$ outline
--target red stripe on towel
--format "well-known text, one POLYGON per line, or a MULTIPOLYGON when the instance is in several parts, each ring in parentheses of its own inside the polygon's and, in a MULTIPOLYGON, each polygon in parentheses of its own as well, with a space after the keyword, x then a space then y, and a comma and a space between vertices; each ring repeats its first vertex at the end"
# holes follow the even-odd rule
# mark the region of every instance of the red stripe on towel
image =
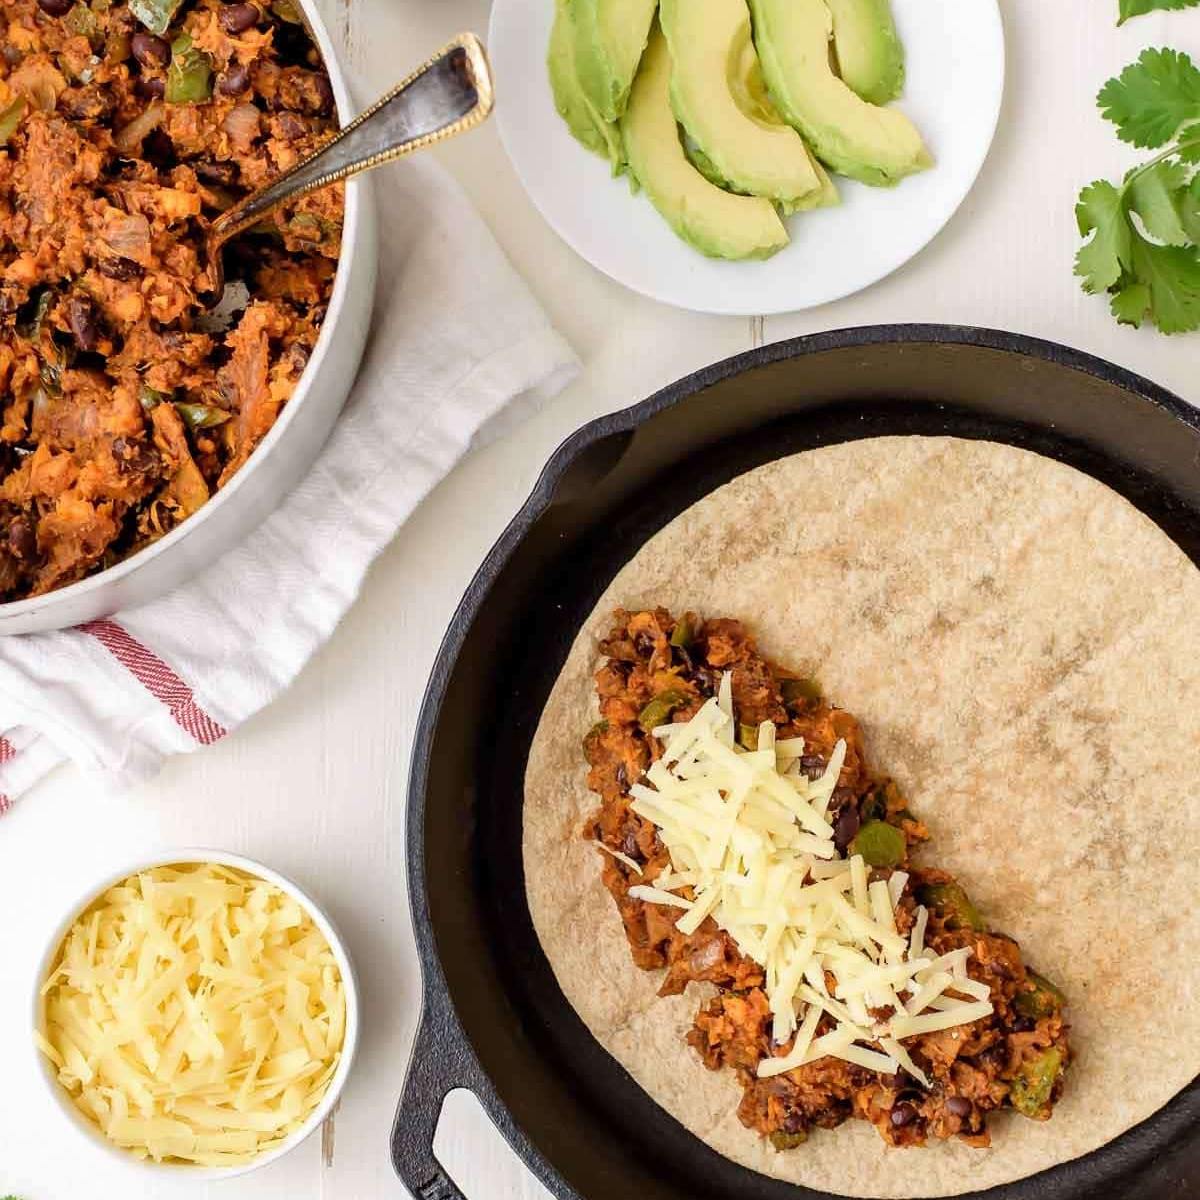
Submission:
MULTIPOLYGON (((7 738, 0 736, 0 765, 9 762, 17 756, 17 750, 7 738)), ((4 815, 11 806, 11 800, 6 794, 0 793, 0 816, 4 815)))
POLYGON ((157 699, 167 707, 176 723, 200 744, 209 745, 226 735, 227 730, 209 716, 197 703, 191 689, 162 659, 132 636, 116 622, 108 619, 98 619, 79 626, 80 630, 93 636, 157 699))

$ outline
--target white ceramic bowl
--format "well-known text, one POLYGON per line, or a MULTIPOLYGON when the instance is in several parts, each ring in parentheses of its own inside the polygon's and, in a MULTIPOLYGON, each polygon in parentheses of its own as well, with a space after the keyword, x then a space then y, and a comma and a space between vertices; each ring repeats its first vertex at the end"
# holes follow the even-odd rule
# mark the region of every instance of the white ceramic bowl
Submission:
MULTIPOLYGON (((327 316, 308 365, 276 423, 239 472, 201 510, 157 542, 111 568, 48 594, 0 605, 0 634, 18 634, 66 627, 141 605, 176 587, 238 543, 276 508, 312 465, 344 404, 365 344, 374 296, 377 253, 375 212, 368 177, 347 181, 341 251, 327 316)), ((327 70, 342 125, 358 112, 315 0, 300 0, 327 70)))
POLYGON ((46 1059, 29 1038, 29 1050, 37 1059, 36 1076, 44 1081, 51 1100, 72 1129, 96 1151, 136 1172, 146 1182, 155 1177, 202 1181, 230 1178, 254 1171, 282 1157, 316 1130, 336 1105, 352 1068, 357 1046, 360 1013, 357 980, 340 933, 314 900, 292 881, 263 864, 239 855, 211 849, 188 848, 164 851, 132 860, 89 885, 57 926, 36 968, 32 989, 30 1029, 43 1029, 43 1008, 41 989, 57 950, 80 914, 105 890, 136 872, 162 866, 187 863, 209 863, 233 867, 268 881, 293 897, 310 915, 330 945, 342 976, 346 1007, 346 1027, 341 1059, 322 1100, 303 1125, 283 1142, 244 1165, 228 1167, 204 1167, 141 1160, 107 1139, 99 1129, 74 1107, 46 1059))

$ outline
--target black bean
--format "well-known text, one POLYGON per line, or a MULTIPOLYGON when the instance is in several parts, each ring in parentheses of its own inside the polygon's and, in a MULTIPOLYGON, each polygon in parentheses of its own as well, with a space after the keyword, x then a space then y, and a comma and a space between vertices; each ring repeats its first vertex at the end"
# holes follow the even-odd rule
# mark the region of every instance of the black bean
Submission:
POLYGON ((122 436, 118 436, 113 439, 111 449, 118 470, 122 475, 137 474, 146 474, 156 470, 160 463, 159 455, 153 446, 137 441, 132 441, 122 436))
POLYGON ((844 853, 857 834, 860 826, 860 815, 856 804, 849 804, 842 808, 835 825, 834 834, 835 845, 839 851, 844 853))
POLYGON ((615 779, 619 787, 623 790, 628 786, 628 776, 627 769, 624 763, 620 763, 617 768, 615 775, 615 779))
POLYGON ((627 832, 624 836, 622 842, 622 851, 628 856, 636 859, 638 856, 638 847, 635 834, 632 832, 627 832))
POLYGON ((317 74, 314 83, 318 98, 318 114, 327 115, 332 112, 334 105, 333 91, 328 79, 324 74, 317 74))
POLYGON ((238 179, 239 169, 236 163, 228 161, 215 162, 217 161, 196 163, 195 168, 197 176, 204 181, 230 187, 238 179))
POLYGON ((222 94, 231 96, 240 94, 246 91, 250 83, 250 70, 244 63, 234 62, 229 67, 219 78, 216 86, 218 91, 222 94))
POLYGON ((8 543, 10 551, 16 558, 24 560, 36 559, 38 551, 36 534, 30 522, 23 517, 15 517, 10 524, 8 531, 8 543))
POLYGON ((75 121, 104 120, 111 116, 116 107, 116 98, 104 88, 98 85, 93 84, 82 87, 69 88, 60 96, 59 105, 64 115, 75 121))
POLYGON ((163 38, 151 34, 140 29, 131 36, 131 49, 134 56, 143 67, 164 67, 169 64, 171 57, 170 44, 163 38))
POLYGON ((9 66, 17 66, 22 60, 22 53, 17 47, 6 45, 0 51, 0 55, 9 66))
POLYGON ((98 260, 97 269, 104 275, 109 278, 120 281, 128 281, 142 276, 145 272, 140 265, 132 260, 118 257, 108 257, 98 260))
POLYGON ((162 98, 165 93, 165 80, 160 77, 153 77, 139 76, 135 83, 135 90, 139 97, 146 99, 162 98))
POLYGON ((910 1124, 916 1119, 918 1114, 916 1108, 911 1104, 905 1102, 897 1105, 891 1110, 890 1119, 893 1126, 897 1128, 901 1128, 910 1124))
POLYGON ((307 127, 302 119, 293 113, 284 111, 278 115, 277 124, 280 133, 287 141, 294 141, 304 137, 307 132, 307 127))
POLYGON ((259 10, 254 4, 241 2, 226 5, 218 11, 218 21, 223 31, 230 35, 237 35, 245 32, 257 24, 260 16, 259 10))
POLYGON ((89 297, 74 294, 67 302, 67 320, 76 344, 80 350, 88 352, 95 350, 99 342, 100 334, 95 306, 89 297))
POLYGON ((806 754, 801 757, 800 762, 801 767, 811 780, 819 779, 826 769, 827 763, 823 756, 815 754, 806 754))
POLYGON ((803 1112, 789 1111, 784 1118, 784 1129, 786 1133, 794 1135, 805 1132, 807 1127, 807 1122, 803 1112))
POLYGON ((37 0, 38 5, 45 14, 54 17, 61 17, 66 15, 74 5, 74 0, 37 0))
POLYGON ((971 1112, 973 1107, 970 1101, 963 1097, 957 1096, 951 1096, 946 1101, 946 1108, 952 1114, 961 1118, 968 1116, 971 1112))

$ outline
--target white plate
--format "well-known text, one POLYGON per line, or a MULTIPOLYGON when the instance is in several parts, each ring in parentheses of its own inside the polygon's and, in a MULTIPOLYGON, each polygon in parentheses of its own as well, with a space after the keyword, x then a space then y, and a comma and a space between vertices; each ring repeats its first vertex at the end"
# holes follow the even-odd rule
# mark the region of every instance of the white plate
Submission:
POLYGON ((842 205, 789 218, 791 244, 769 261, 733 263, 707 259, 678 239, 643 195, 631 196, 626 178, 611 179, 607 162, 577 144, 554 108, 545 61, 555 0, 494 0, 488 41, 498 88, 497 116, 504 145, 532 200, 556 232, 590 264, 634 290, 675 306, 711 313, 753 315, 795 311, 843 298, 887 276, 920 251, 950 219, 969 191, 986 157, 999 116, 1004 80, 1004 35, 997 0, 892 0, 907 56, 907 87, 898 105, 915 120, 937 160, 935 167, 886 190, 838 178, 842 205))

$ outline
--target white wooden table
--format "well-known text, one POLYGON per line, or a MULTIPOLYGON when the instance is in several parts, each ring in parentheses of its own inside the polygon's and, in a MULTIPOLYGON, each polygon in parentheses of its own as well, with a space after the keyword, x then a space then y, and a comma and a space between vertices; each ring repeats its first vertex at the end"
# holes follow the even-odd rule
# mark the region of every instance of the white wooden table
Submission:
MULTIPOLYGON (((1063 341, 1115 360, 1197 401, 1200 337, 1170 339, 1116 327, 1101 300, 1083 296, 1072 276, 1074 199, 1081 182, 1118 174, 1133 161, 1099 118, 1092 99, 1100 84, 1148 45, 1171 44, 1200 57, 1200 12, 1145 18, 1114 29, 1115 0, 1004 0, 1010 60, 1005 111, 993 150, 975 192, 941 236, 912 264, 865 294, 808 313, 773 319, 707 318, 669 310, 610 284, 560 243, 527 202, 491 126, 441 151, 586 366, 575 386, 515 436, 467 461, 422 506, 374 570, 362 597, 331 641, 279 703, 217 746, 172 764, 157 780, 118 800, 97 799, 73 769, 59 771, 0 822, 0 1191, 31 1200, 123 1200, 130 1195, 208 1195, 204 1185, 132 1187, 127 1173, 77 1151, 34 1088, 27 1057, 29 972, 79 872, 93 874, 125 855, 165 845, 217 845, 265 860, 304 883, 325 902, 349 939, 365 991, 365 1024, 359 1062, 334 1123, 284 1160, 245 1178, 215 1186, 221 1200, 363 1200, 404 1195, 388 1160, 388 1130, 416 1023, 419 983, 406 903, 403 828, 409 746, 427 674, 448 619, 479 561, 526 495, 548 453, 581 422, 630 403, 701 365, 762 343, 819 330, 866 323, 939 321, 1002 327, 1063 341)), ((324 0, 327 17, 349 65, 377 93, 459 29, 487 30, 487 0, 324 0)), ((469 1097, 455 1095, 447 1105, 437 1142, 442 1159, 472 1200, 545 1197, 469 1097)))

